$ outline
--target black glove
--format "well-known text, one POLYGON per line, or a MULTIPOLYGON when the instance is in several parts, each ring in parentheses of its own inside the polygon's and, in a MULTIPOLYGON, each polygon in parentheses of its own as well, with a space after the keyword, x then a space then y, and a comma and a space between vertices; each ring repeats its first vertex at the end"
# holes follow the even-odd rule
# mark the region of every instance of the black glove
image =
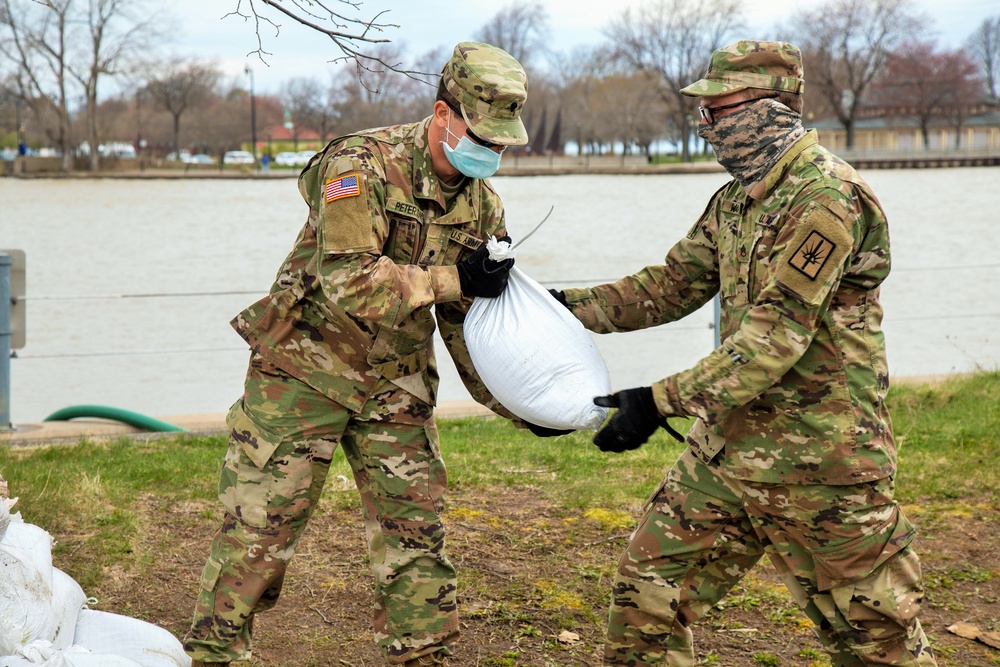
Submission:
POLYGON ((607 396, 595 397, 594 404, 601 407, 612 407, 618 409, 607 425, 596 434, 593 441, 601 451, 612 452, 621 452, 635 449, 644 444, 657 429, 662 426, 678 441, 683 441, 682 436, 668 424, 666 418, 659 413, 653 398, 652 388, 648 386, 624 390, 607 396))
POLYGON ((553 437, 568 434, 573 432, 573 430, 564 430, 554 429, 538 425, 528 422, 524 422, 526 428, 538 437, 553 437))
POLYGON ((573 309, 568 305, 564 291, 552 289, 549 289, 548 291, 552 297, 556 299, 561 305, 570 310, 573 309))
MULTIPOLYGON (((467 297, 485 297, 494 298, 500 296, 507 285, 510 270, 515 262, 513 258, 498 262, 490 259, 487 247, 484 243, 465 260, 457 265, 462 293, 467 297)), ((510 236, 505 236, 497 240, 510 242, 510 236)))

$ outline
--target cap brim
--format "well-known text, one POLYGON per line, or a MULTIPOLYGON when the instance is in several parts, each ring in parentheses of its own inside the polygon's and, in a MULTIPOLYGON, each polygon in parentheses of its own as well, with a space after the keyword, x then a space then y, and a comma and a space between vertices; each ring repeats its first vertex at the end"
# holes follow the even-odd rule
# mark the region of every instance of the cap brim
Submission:
POLYGON ((705 79, 701 79, 679 91, 682 95, 693 97, 711 97, 720 96, 736 92, 747 88, 745 84, 726 83, 705 79))
POLYGON ((525 127, 520 118, 512 119, 494 119, 471 112, 462 105, 462 115, 468 127, 477 137, 494 144, 502 146, 522 146, 528 144, 528 135, 525 127))

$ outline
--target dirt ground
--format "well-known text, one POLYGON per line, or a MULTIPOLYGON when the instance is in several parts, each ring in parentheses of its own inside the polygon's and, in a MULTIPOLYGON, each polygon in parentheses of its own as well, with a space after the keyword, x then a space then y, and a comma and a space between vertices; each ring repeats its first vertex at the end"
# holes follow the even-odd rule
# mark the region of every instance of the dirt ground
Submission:
MULTIPOLYGON (((452 488, 446 518, 449 533, 448 552, 460 573, 459 590, 462 636, 452 663, 459 666, 500 666, 599 665, 610 579, 633 518, 604 511, 574 512, 554 507, 536 488, 525 486, 506 489, 452 488)), ((290 568, 283 596, 276 609, 257 617, 253 667, 372 666, 384 664, 371 641, 371 589, 360 512, 352 491, 334 492, 310 525, 290 568)), ((1000 665, 1000 650, 950 633, 945 628, 962 620, 984 631, 1000 631, 1000 512, 993 508, 951 504, 946 512, 918 505, 905 508, 922 532, 918 542, 928 589, 922 619, 942 666, 985 667, 1000 665)), ((96 608, 143 618, 182 636, 188 626, 198 580, 219 515, 216 504, 166 504, 150 496, 144 499, 142 554, 131 568, 114 568, 99 589, 86 591, 100 600, 96 608)), ((699 664, 739 667, 765 665, 811 666, 828 664, 810 628, 767 565, 763 563, 694 629, 699 664)), ((63 558, 87 558, 83 548, 63 558)), ((55 564, 72 572, 72 562, 60 563, 55 564)))

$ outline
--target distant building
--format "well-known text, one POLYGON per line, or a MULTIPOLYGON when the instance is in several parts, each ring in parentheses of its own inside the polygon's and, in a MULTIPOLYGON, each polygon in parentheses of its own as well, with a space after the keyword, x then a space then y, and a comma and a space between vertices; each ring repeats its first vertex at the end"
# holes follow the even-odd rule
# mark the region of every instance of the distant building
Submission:
MULTIPOLYGON (((865 116, 856 120, 853 150, 868 152, 971 151, 1000 151, 1000 107, 984 105, 963 119, 959 126, 954 117, 934 117, 928 121, 928 134, 926 146, 919 120, 915 115, 885 111, 869 110, 865 116)), ((818 130, 820 143, 836 152, 846 148, 846 129, 835 117, 813 121, 807 120, 805 126, 818 130)))
MULTIPOLYGON (((265 127, 262 135, 258 136, 258 140, 263 139, 265 142, 268 138, 274 142, 302 144, 310 148, 317 149, 322 147, 323 140, 318 133, 310 129, 304 128, 289 128, 281 124, 276 124, 265 127)), ((337 135, 332 135, 326 139, 331 139, 337 135)))

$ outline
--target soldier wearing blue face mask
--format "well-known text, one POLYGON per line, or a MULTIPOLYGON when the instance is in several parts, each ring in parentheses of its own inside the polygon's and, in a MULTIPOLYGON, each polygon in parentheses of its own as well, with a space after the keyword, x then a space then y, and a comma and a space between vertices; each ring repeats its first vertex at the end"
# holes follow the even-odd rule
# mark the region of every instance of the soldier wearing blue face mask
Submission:
MULTIPOLYGON (((243 394, 229 412, 230 443, 219 482, 219 499, 226 512, 203 571, 192 626, 184 642, 193 667, 220 666, 250 658, 254 617, 276 604, 296 544, 318 502, 334 451, 340 447, 352 468, 361 499, 375 584, 374 638, 388 663, 408 667, 445 664, 459 635, 457 576, 445 549, 445 528, 440 517, 447 481, 433 414, 438 380, 432 340, 436 328, 474 399, 538 435, 554 435, 514 417, 491 396, 471 363, 462 327, 473 298, 497 297, 504 291, 513 260, 489 260, 484 241, 507 234, 502 202, 486 178, 496 172, 504 146, 527 144, 528 137, 519 115, 527 95, 525 71, 509 53, 484 43, 462 42, 445 66, 431 115, 419 122, 367 130, 336 139, 310 160, 297 182, 308 209, 306 220, 269 293, 237 315, 231 323, 252 349, 243 394)), ((321 662, 337 663, 333 653, 321 662)))

